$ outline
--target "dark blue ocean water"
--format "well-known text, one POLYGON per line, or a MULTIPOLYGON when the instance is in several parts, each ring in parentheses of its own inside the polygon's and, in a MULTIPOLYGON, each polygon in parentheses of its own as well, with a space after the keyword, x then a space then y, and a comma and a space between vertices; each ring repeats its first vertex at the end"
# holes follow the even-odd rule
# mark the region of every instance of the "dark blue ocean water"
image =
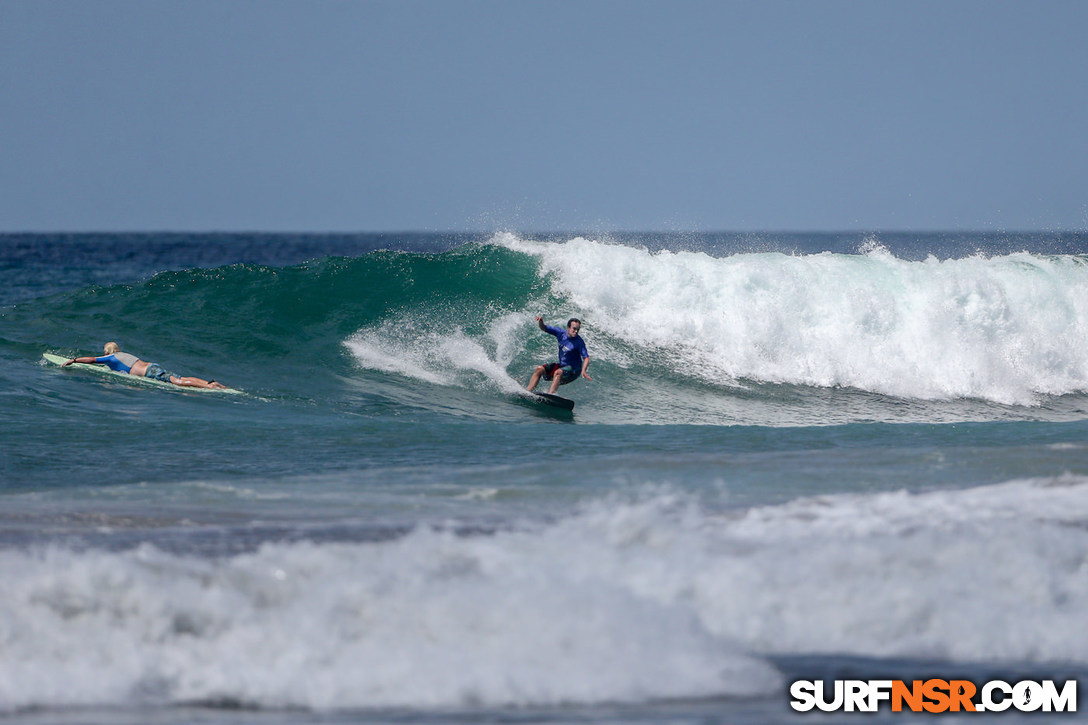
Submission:
POLYGON ((0 235, 0 711, 21 722, 777 722, 805 718, 788 710, 787 683, 800 676, 1084 677, 1088 657, 1088 236, 1033 234, 497 235, 0 235), (573 416, 528 404, 518 393, 535 364, 555 357, 554 339, 535 328, 536 314, 555 324, 581 317, 593 375, 560 391, 577 402, 573 416), (157 387, 43 363, 41 354, 92 355, 108 340, 179 373, 220 380, 246 392, 236 397, 157 387))

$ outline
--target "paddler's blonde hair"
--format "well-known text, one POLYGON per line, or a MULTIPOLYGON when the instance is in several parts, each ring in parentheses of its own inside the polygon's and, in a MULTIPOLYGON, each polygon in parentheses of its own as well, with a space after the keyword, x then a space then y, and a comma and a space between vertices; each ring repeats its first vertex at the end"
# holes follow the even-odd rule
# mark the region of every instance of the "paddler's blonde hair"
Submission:
POLYGON ((116 353, 120 351, 120 349, 117 343, 112 341, 107 343, 104 347, 104 351, 107 355, 116 353))

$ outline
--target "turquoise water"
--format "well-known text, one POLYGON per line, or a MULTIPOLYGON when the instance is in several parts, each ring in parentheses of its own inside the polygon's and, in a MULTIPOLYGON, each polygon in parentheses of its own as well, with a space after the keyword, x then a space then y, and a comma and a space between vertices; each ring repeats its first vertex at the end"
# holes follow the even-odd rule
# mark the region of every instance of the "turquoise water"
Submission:
POLYGON ((0 711, 23 721, 300 722, 760 722, 791 721, 785 684, 800 675, 964 673, 1083 677, 1088 661, 1088 239, 1083 235, 520 235, 0 235, 0 639, 0 711), (555 324, 580 316, 594 376, 561 389, 577 403, 572 417, 528 405, 517 394, 535 364, 555 357, 554 339, 538 331, 536 314, 555 324), (96 355, 107 340, 181 374, 214 378, 247 393, 228 397, 146 387, 42 364, 41 354, 96 355))

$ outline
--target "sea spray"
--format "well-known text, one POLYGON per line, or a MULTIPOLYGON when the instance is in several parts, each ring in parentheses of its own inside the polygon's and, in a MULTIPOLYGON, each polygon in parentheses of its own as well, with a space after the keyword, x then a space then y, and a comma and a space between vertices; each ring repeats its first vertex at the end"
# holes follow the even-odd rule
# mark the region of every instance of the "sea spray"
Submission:
POLYGON ((639 365, 661 365, 682 375, 713 381, 727 378, 822 387, 847 387, 905 398, 932 399, 978 398, 1004 404, 1037 404, 1040 395, 1058 395, 1088 391, 1088 260, 1080 256, 1048 256, 1024 253, 995 257, 910 261, 899 259, 879 245, 869 245, 864 254, 734 254, 718 258, 702 252, 657 252, 577 238, 561 244, 526 241, 512 235, 497 235, 491 243, 536 256, 554 294, 586 318, 587 333, 603 334, 641 352, 639 365))
POLYGON ((38 303, 25 303, 7 314, 16 329, 39 330, 33 344, 37 350, 87 351, 112 338, 141 353, 160 355, 176 367, 204 369, 207 360, 226 360, 246 377, 268 378, 271 359, 292 364, 274 385, 303 373, 340 372, 335 364, 346 341, 376 348, 353 359, 356 366, 388 372, 402 354, 410 377, 478 387, 482 380, 504 388, 553 351, 532 328, 536 314, 561 322, 575 313, 583 318, 595 371, 611 365, 620 380, 659 381, 664 374, 682 388, 716 386, 725 389, 752 382, 826 389, 847 388, 910 400, 982 400, 1004 405, 1039 405, 1044 397, 1088 392, 1088 259, 1081 255, 1047 255, 1026 252, 986 257, 902 259, 872 242, 859 254, 711 253, 646 249, 578 238, 562 242, 540 242, 500 233, 487 244, 469 244, 440 254, 382 250, 354 258, 326 258, 283 269, 248 265, 161 273, 139 283, 89 288, 38 303), (47 313, 50 325, 36 322, 47 313))

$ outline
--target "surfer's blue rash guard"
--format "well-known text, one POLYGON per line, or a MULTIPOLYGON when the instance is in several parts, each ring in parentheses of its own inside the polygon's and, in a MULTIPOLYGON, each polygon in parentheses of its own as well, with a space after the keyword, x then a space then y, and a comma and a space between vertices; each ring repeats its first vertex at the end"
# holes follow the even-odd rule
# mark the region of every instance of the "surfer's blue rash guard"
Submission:
POLYGON ((582 361, 589 356, 584 340, 580 337, 570 338, 564 329, 548 326, 544 326, 547 332, 557 337, 559 347, 558 356, 560 366, 570 366, 575 376, 580 375, 582 368, 582 361))
POLYGON ((138 362, 138 358, 130 353, 119 352, 106 356, 96 357, 94 361, 105 365, 116 372, 129 373, 133 365, 138 362))

